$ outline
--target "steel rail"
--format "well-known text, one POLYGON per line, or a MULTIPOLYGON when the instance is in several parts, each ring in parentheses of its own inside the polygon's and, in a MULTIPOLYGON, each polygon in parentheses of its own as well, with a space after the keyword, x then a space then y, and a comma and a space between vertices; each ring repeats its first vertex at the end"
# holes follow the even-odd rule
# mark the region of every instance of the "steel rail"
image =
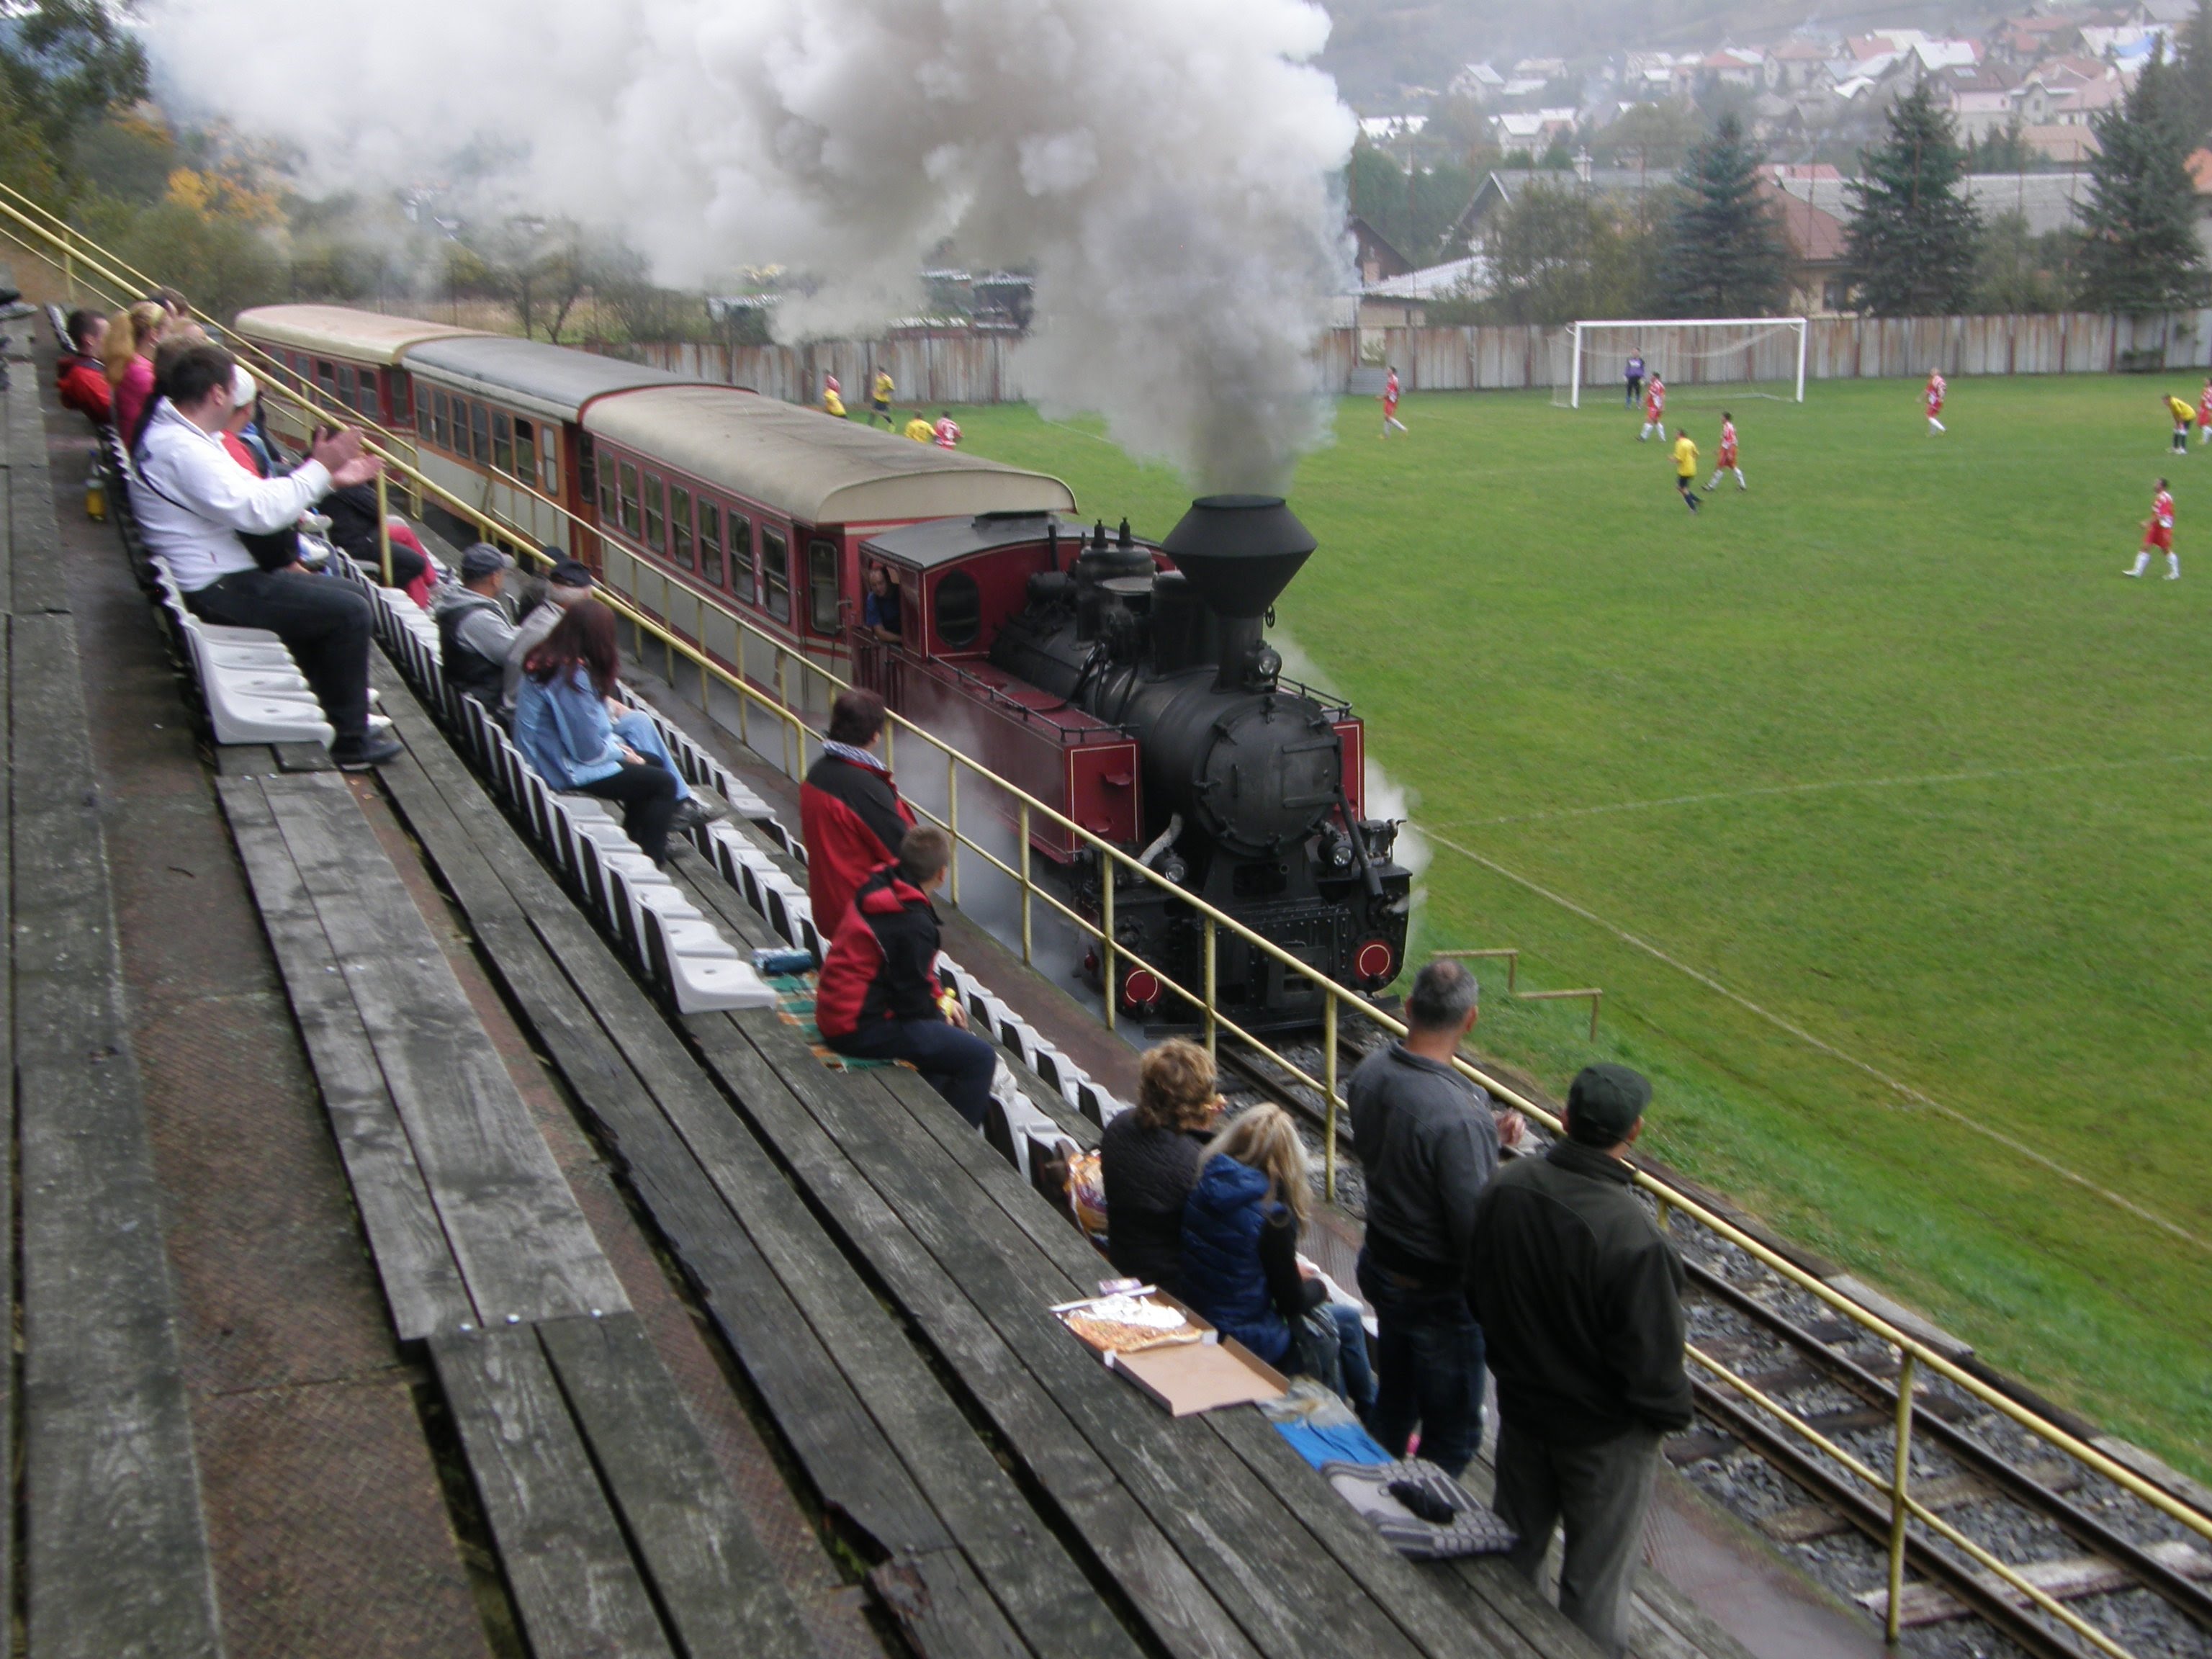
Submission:
MULTIPOLYGON (((1918 1419, 1914 1432, 1929 1437, 1948 1455, 2014 1501, 2048 1518, 2079 1542, 2112 1562, 2207 1629, 2212 1630, 2212 1590, 2173 1569, 1982 1443, 1966 1431, 1931 1413, 1918 1419)), ((1893 1407, 1901 1397, 1899 1389, 1708 1267, 1698 1262, 1684 1262, 1692 1281, 1737 1313, 1772 1332, 1870 1404, 1893 1407)))
MULTIPOLYGON (((2081 1437, 2022 1406, 1954 1364, 1940 1352, 1798 1266, 1685 1192, 1638 1168, 1635 1185, 1743 1250, 1784 1279, 1945 1378, 1965 1393, 2203 1537, 2212 1540, 2212 1516, 2187 1504, 2081 1437)), ((983 767, 939 737, 894 712, 890 724, 945 755, 956 779, 962 767, 1000 791, 1029 820, 1055 827, 1095 854, 1103 871, 1118 870, 1166 892, 1212 929, 1224 927, 1251 948, 1312 985, 1331 1009, 1346 1006, 1390 1036, 1407 1035, 1404 1024, 1194 894, 1186 891, 1054 807, 983 767)), ((708 678, 764 708, 804 743, 803 714, 784 696, 772 698, 741 672, 723 664, 626 600, 602 588, 601 595, 638 630, 699 667, 703 700, 708 678)), ((422 489, 453 504, 461 516, 541 563, 546 559, 530 534, 467 503, 389 449, 366 444, 422 489)), ((1230 1030, 1321 1095, 1332 1118, 1341 1103, 1335 1091, 1222 1015, 1212 997, 1196 995, 1149 964, 1139 964, 1206 1012, 1209 1027, 1230 1030)), ((689 588, 701 606, 732 624, 741 639, 750 635, 775 653, 779 683, 792 659, 838 691, 849 683, 728 607, 689 588)), ((1492 1095, 1557 1133, 1565 1129, 1556 1115, 1460 1057, 1455 1067, 1492 1095)), ((1117 940, 1030 881, 1023 891, 1044 900, 1100 942, 1107 961, 1129 953, 1117 940)), ((526 485, 519 492, 551 508, 559 517, 596 538, 605 533, 526 485)), ((960 842, 1018 880, 1022 876, 969 836, 960 842)), ((1105 988, 1106 1017, 1110 1025, 1116 988, 1109 975, 1105 988)), ((1102 879, 1102 901, 1110 902, 1113 878, 1102 879)))

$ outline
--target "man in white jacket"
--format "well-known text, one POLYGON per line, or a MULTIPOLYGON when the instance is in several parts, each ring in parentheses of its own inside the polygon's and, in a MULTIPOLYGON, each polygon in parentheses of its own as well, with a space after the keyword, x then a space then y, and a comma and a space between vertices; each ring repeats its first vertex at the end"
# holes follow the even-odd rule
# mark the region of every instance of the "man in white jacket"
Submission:
POLYGON ((196 345, 167 360, 134 459, 139 483, 131 501, 149 551, 165 560, 193 614, 213 624, 270 629, 286 644, 336 731, 331 756, 341 767, 361 770, 398 756, 401 744, 368 733, 368 674, 371 617, 368 599, 349 584, 300 568, 264 569, 240 537, 283 532, 331 490, 373 480, 381 463, 362 454, 359 432, 342 431, 323 437, 296 471, 263 480, 240 465, 222 446, 220 434, 232 410, 235 365, 229 353, 214 345, 196 345))

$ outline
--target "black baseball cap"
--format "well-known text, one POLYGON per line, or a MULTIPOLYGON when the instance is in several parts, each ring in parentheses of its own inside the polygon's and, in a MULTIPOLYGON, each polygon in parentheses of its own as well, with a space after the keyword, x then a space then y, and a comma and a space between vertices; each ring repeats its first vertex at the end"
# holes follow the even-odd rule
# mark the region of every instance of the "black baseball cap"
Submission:
POLYGON ((472 582, 512 567, 514 560, 497 548, 484 543, 476 543, 465 550, 460 562, 461 576, 465 582, 472 582))
POLYGON ((551 585, 565 587, 588 589, 592 586, 592 578, 589 568, 579 561, 563 558, 554 564, 547 579, 551 585))
POLYGON ((1647 1078, 1628 1067, 1610 1063, 1587 1066, 1573 1079, 1568 1096, 1568 1135, 1575 1141, 1588 1146, 1607 1147, 1621 1143, 1635 1127, 1651 1097, 1651 1086, 1647 1078))

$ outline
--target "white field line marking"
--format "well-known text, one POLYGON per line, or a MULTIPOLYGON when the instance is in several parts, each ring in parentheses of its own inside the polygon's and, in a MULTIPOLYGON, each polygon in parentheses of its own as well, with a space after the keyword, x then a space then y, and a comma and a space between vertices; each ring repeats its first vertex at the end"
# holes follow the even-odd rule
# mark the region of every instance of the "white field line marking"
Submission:
POLYGON ((1423 831, 1433 843, 1461 854, 1586 921, 1627 945, 1655 958, 1802 1042, 1884 1085, 1900 1097, 2007 1147, 2025 1158, 2202 1251, 2212 1255, 2212 1242, 2079 1173, 2024 1142, 1965 1112, 1949 1107, 1756 1003, 1705 973, 1621 928, 1584 907, 1461 843, 1431 830, 1423 831))
POLYGON ((1457 821, 1443 827, 1462 830, 1511 823, 1556 820, 1667 808, 1725 800, 1822 793, 1859 788, 1874 789, 1931 786, 1990 780, 2210 763, 2212 755, 2183 754, 2128 760, 2071 763, 2035 767, 1992 769, 1928 775, 1906 775, 1870 779, 1844 779, 1785 785, 1763 786, 1644 800, 1635 800, 1457 821))

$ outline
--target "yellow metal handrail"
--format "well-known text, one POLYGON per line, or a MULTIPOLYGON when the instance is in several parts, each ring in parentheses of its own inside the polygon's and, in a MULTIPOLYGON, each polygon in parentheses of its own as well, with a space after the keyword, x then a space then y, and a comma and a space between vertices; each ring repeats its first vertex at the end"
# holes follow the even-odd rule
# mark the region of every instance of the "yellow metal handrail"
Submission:
MULTIPOLYGON (((1340 1007, 1349 1009, 1392 1037, 1407 1034, 1404 1024, 1055 809, 975 762, 930 732, 892 712, 885 748, 900 732, 945 755, 949 789, 945 818, 923 811, 970 851, 1019 884, 1024 961, 1030 960, 1032 906, 1038 900, 1100 945, 1107 1024, 1115 1024, 1115 957, 1124 957, 1203 1012, 1209 1048, 1221 1029, 1243 1040, 1322 1097, 1326 1107, 1325 1180, 1333 1198, 1338 1114, 1336 1038, 1340 1007), (1223 929, 1314 987, 1324 1000, 1324 1078, 1315 1077, 1222 1013, 1212 994, 1218 934, 1223 929), (1113 938, 1113 896, 1117 872, 1167 891, 1202 922, 1204 987, 1194 991, 1128 951, 1113 938), (1102 866, 1102 917, 1094 923, 1034 882, 1030 871, 1030 831, 1039 822, 1056 828, 1095 853, 1102 866), (1008 864, 958 827, 957 781, 963 768, 1016 805, 1020 866, 1008 864)), ((1681 1189, 1638 1169, 1634 1183, 1655 1200, 1662 1219, 1678 1211, 1759 1261, 1776 1275, 1899 1352, 1902 1359, 1897 1468, 1909 1470, 1911 1388, 1916 1366, 1932 1371, 1984 1407, 2093 1470, 2200 1536, 2212 1540, 2212 1516, 2188 1505, 2097 1448, 1963 1370, 1939 1351, 1802 1268, 1681 1189)), ((744 710, 756 705, 778 723, 788 772, 803 768, 808 729, 785 684, 790 662, 841 691, 848 683, 736 611, 690 589, 701 605, 775 653, 776 690, 773 695, 623 598, 602 588, 601 595, 637 632, 699 668, 703 692, 710 678, 738 696, 742 740, 744 710)), ((1893 1592, 1900 1585, 1906 1516, 1917 1521, 2117 1659, 2130 1656, 2044 1591, 1965 1537, 1927 1507, 1829 1441, 1795 1413, 1691 1346, 1687 1357, 1761 1405, 1874 1489, 1891 1497, 1898 1516, 1889 1552, 1893 1592)), ((530 533, 464 501, 382 444, 366 445, 408 477, 416 489, 445 501, 462 518, 526 557, 547 562, 530 533)), ((1557 1115, 1461 1057, 1454 1066, 1492 1097, 1558 1133, 1565 1127, 1557 1115)), ((605 532, 516 480, 523 493, 593 537, 605 532)), ((1889 1619, 1895 1625, 1899 1598, 1892 1594, 1889 1619)))

